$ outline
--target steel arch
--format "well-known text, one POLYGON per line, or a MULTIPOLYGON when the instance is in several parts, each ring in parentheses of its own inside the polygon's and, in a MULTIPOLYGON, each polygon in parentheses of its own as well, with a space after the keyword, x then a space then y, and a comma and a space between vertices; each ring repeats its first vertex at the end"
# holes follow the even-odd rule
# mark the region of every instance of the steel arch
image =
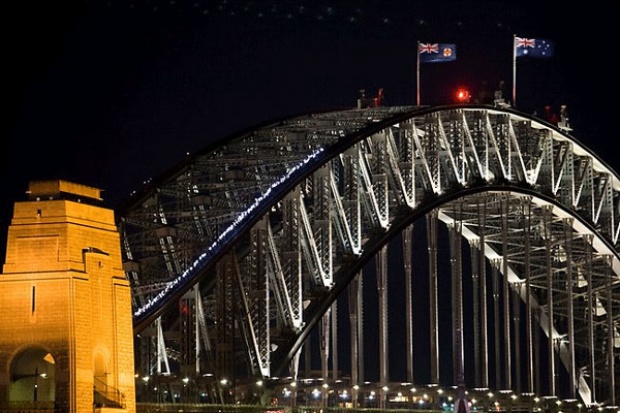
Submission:
MULTIPOLYGON (((428 108, 382 107, 314 113, 274 122, 245 132, 198 153, 148 185, 122 205, 118 213, 127 275, 133 284, 135 332, 142 333, 169 311, 176 314, 168 323, 187 323, 185 316, 192 317, 203 349, 217 361, 220 373, 235 370, 234 350, 217 350, 215 344, 225 343, 247 355, 248 375, 268 377, 285 370, 310 332, 365 264, 393 237, 416 219, 431 212, 483 252, 523 300, 540 310, 539 321, 565 365, 594 374, 611 364, 611 374, 596 379, 603 381, 614 374, 614 360, 620 346, 618 240, 620 231, 617 175, 600 159, 565 131, 525 114, 509 109, 465 105, 428 108), (173 307, 186 299, 196 304, 192 312, 173 307), (610 343, 596 354, 592 345, 602 336, 610 343), (571 284, 576 290, 570 298, 557 286, 571 284), (576 348, 593 353, 574 360, 576 348), (480 204, 487 209, 481 225, 480 204), (572 265, 566 265, 569 249, 572 265)), ((581 376, 574 383, 584 401, 592 401, 592 382, 581 376)), ((194 344, 184 343, 182 353, 189 353, 194 344)))

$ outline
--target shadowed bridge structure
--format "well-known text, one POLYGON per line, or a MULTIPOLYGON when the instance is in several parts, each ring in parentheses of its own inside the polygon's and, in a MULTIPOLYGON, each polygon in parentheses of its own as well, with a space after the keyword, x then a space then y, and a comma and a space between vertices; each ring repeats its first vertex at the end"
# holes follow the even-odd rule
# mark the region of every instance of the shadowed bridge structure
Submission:
POLYGON ((620 232, 619 177, 607 164, 570 134, 570 130, 509 108, 458 105, 437 107, 383 106, 312 113, 264 124, 207 147, 145 185, 117 209, 125 271, 132 287, 138 402, 264 404, 322 406, 436 408, 454 401, 463 387, 473 408, 535 410, 542 399, 545 409, 617 409, 620 382, 620 265, 618 253, 620 232))

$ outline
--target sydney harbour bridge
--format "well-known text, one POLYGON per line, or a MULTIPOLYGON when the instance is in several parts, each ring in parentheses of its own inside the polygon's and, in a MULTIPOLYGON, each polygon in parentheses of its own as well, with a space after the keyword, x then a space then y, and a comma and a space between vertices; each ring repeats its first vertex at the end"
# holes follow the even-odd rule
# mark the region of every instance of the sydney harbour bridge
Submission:
POLYGON ((146 184, 117 210, 126 273, 132 284, 138 402, 257 404, 437 409, 461 396, 464 388, 472 410, 530 410, 611 409, 616 412, 620 390, 620 177, 572 134, 572 130, 511 109, 476 104, 434 107, 382 106, 312 113, 267 123, 207 147, 146 184))

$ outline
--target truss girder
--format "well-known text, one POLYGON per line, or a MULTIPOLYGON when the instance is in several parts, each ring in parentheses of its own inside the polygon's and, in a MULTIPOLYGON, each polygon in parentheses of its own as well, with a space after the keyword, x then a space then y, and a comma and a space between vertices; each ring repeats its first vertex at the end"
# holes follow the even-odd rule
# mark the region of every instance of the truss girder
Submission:
MULTIPOLYGON (((474 245, 480 245, 480 232, 484 232, 485 254, 490 261, 503 261, 506 265, 498 265, 510 287, 514 291, 537 312, 539 326, 552 341, 557 343, 559 355, 567 368, 574 363, 576 371, 584 371, 589 369, 587 357, 575 358, 575 354, 586 354, 593 352, 596 365, 609 366, 609 357, 615 350, 600 345, 592 348, 588 333, 590 328, 594 329, 594 336, 619 347, 615 340, 619 330, 618 315, 609 315, 604 308, 616 308, 620 286, 620 279, 612 271, 612 256, 606 250, 594 251, 591 247, 592 231, 589 235, 572 219, 557 211, 557 207, 541 202, 530 202, 529 196, 502 193, 486 192, 477 196, 459 198, 459 214, 447 204, 441 208, 440 219, 450 225, 460 221, 464 227, 463 235, 474 245), (529 298, 522 287, 525 282, 526 266, 529 272, 529 298), (479 207, 481 201, 486 205, 485 220, 479 219, 479 207), (592 295, 592 305, 589 305, 588 293, 592 295), (587 272, 589 282, 582 277, 587 272), (608 338, 610 329, 614 338, 608 338), (528 208, 523 208, 526 200, 528 208)), ((589 388, 583 389, 582 398, 589 400, 589 388)), ((602 375, 597 379, 604 382, 608 376, 602 375)), ((574 377, 576 383, 580 377, 574 377)))
POLYGON ((294 190, 287 196, 283 202, 282 212, 283 216, 282 225, 282 230, 275 234, 281 234, 278 238, 276 247, 273 252, 275 257, 279 257, 277 251, 281 251, 281 258, 282 256, 280 287, 281 295, 285 297, 283 310, 284 318, 284 323, 287 328, 298 330, 302 327, 303 319, 302 315, 303 307, 303 296, 302 289, 303 285, 301 260, 300 231, 300 214, 301 194, 299 190, 294 190))
POLYGON ((335 225, 343 252, 347 254, 360 254, 361 244, 359 237, 361 232, 361 213, 359 199, 359 181, 356 173, 358 169, 355 156, 343 155, 335 165, 336 172, 340 172, 337 179, 335 178, 331 180, 331 190, 333 194, 341 193, 343 197, 332 196, 333 203, 332 208, 335 215, 335 225))
MULTIPOLYGON (((474 245, 484 244, 484 256, 498 261, 510 288, 541 311, 536 320, 552 340, 564 341, 570 324, 574 342, 559 347, 562 359, 583 371, 609 364, 610 350, 597 345, 593 363, 578 357, 573 363, 568 348, 590 351, 592 336, 614 337, 611 353, 620 346, 620 264, 618 260, 620 183, 616 174, 573 137, 534 118, 511 110, 470 106, 430 108, 384 107, 326 112, 284 120, 232 138, 195 155, 136 194, 118 213, 128 274, 139 299, 133 301, 137 333, 162 317, 179 317, 168 309, 190 288, 201 280, 201 306, 217 309, 200 313, 201 334, 211 339, 209 350, 219 375, 268 376, 274 373, 273 355, 276 348, 290 360, 330 306, 372 252, 377 252, 388 236, 432 208, 439 208, 444 223, 462 223, 462 234, 474 245), (480 200, 472 192, 485 197, 485 218, 480 219, 480 200), (524 196, 533 212, 524 217, 524 196), (566 296, 566 283, 573 285, 572 296, 566 296), (456 198, 462 203, 457 209, 448 204, 456 198), (565 257, 570 238, 570 263, 565 257), (529 288, 520 288, 529 279, 529 288)), ((580 376, 576 381, 584 395, 593 387, 580 376)), ((185 342, 182 348, 196 348, 185 342)))
POLYGON ((256 226, 251 229, 251 244, 248 256, 249 265, 248 271, 241 275, 241 294, 246 297, 247 307, 246 315, 250 329, 252 341, 252 348, 256 353, 254 359, 257 363, 257 367, 263 376, 270 376, 270 360, 269 356, 270 348, 270 319, 272 283, 270 275, 274 272, 272 257, 273 243, 268 218, 266 215, 256 226))

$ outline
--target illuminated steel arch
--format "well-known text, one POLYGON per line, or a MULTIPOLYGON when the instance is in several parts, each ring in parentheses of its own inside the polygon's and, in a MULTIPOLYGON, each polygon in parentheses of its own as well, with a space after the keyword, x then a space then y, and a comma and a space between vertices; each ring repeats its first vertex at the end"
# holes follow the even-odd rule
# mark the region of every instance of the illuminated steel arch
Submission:
MULTIPOLYGON (((450 304, 453 335, 453 384, 464 384, 465 358, 474 358, 473 386, 533 393, 546 381, 546 395, 559 395, 558 369, 566 370, 565 397, 581 399, 587 405, 616 402, 620 340, 619 181, 613 170, 564 130, 516 110, 483 106, 461 105, 440 107, 378 107, 314 113, 273 122, 242 133, 195 154, 133 195, 118 210, 126 272, 133 286, 134 327, 141 340, 136 350, 144 374, 167 373, 176 369, 199 377, 205 373, 245 380, 285 375, 297 376, 301 350, 313 331, 320 327, 322 377, 327 378, 330 325, 338 298, 348 294, 353 360, 359 350, 361 270, 375 259, 379 300, 379 383, 390 382, 388 363, 387 243, 403 233, 407 309, 407 336, 405 347, 408 380, 413 382, 411 311, 411 252, 408 248, 415 221, 426 218, 431 335, 427 334, 430 354, 431 384, 439 382, 437 268, 437 223, 444 222, 450 235, 450 304), (473 331, 473 347, 465 355, 464 327, 473 331), (472 307, 473 320, 464 321, 463 307, 472 307), (541 330, 545 349, 534 344, 541 330), (495 355, 496 369, 489 369, 489 354, 495 355), (474 289, 470 296, 463 291, 464 281, 474 289), (539 352, 547 355, 542 370, 539 352), (494 329, 487 323, 493 313, 494 329)), ((361 383, 364 370, 352 360, 350 383, 361 383)))

